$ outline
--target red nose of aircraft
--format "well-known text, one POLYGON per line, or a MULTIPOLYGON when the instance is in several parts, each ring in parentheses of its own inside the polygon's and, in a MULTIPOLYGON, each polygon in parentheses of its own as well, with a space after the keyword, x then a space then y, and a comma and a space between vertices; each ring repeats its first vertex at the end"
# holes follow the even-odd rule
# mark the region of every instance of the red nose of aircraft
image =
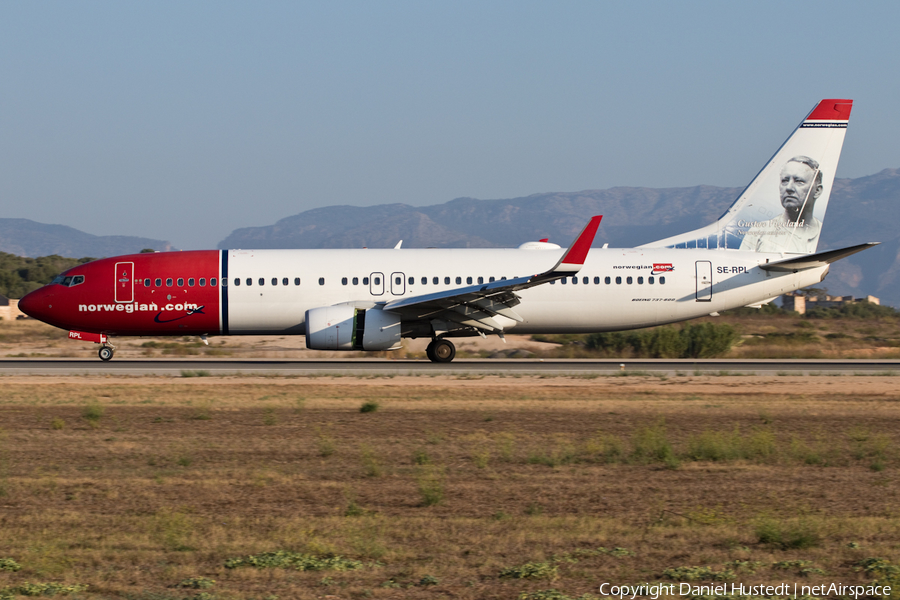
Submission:
POLYGON ((51 300, 52 295, 47 292, 46 287, 42 287, 27 294, 19 300, 18 307, 20 311, 33 318, 43 321, 52 307, 51 300))

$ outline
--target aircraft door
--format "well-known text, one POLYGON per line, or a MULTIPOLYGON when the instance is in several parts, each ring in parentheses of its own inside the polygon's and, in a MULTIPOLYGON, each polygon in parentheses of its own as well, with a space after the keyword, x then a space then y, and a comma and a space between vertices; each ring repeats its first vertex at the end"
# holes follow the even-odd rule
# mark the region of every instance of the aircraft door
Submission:
POLYGON ((391 291, 393 295, 403 295, 405 292, 405 277, 404 273, 400 272, 395 272, 391 274, 391 291))
POLYGON ((712 298, 712 265, 711 261, 696 261, 695 265, 696 279, 696 300, 699 302, 709 302, 712 298))
POLYGON ((133 292, 133 280, 134 262, 120 262, 115 264, 115 301, 118 303, 128 303, 133 302, 134 295, 133 292))
POLYGON ((370 278, 370 292, 372 295, 379 296, 383 295, 385 290, 385 286, 383 273, 375 272, 377 273, 371 273, 370 278))

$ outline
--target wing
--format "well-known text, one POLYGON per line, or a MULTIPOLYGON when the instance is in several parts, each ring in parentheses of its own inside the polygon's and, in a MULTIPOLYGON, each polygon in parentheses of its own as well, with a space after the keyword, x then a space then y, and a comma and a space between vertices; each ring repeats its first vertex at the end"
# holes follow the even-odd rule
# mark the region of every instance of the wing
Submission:
POLYGON ((598 229, 602 216, 594 216, 552 269, 535 275, 458 288, 446 291, 395 300, 386 304, 383 310, 402 313, 405 319, 440 320, 474 328, 483 332, 502 332, 503 328, 493 317, 500 315, 519 322, 524 320, 512 309, 520 303, 520 298, 515 292, 559 279, 580 271, 598 229))
POLYGON ((870 242, 846 248, 821 252, 788 259, 775 262, 769 262, 759 265, 760 268, 769 271, 775 271, 798 272, 796 271, 825 266, 836 261, 856 253, 878 245, 878 242, 870 242))

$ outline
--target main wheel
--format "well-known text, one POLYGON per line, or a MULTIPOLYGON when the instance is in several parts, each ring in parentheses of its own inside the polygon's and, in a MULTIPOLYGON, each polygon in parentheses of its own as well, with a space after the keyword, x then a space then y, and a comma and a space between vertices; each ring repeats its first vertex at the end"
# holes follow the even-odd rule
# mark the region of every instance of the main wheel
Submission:
POLYGON ((428 359, 432 362, 437 362, 434 353, 434 349, 435 341, 433 340, 426 346, 426 355, 428 359))
POLYGON ((107 346, 102 346, 99 350, 98 354, 100 359, 103 361, 108 361, 112 359, 114 354, 113 349, 107 346))
POLYGON ((431 361, 438 363, 450 363, 455 357, 456 349, 453 343, 445 339, 438 339, 433 342, 432 357, 431 361))

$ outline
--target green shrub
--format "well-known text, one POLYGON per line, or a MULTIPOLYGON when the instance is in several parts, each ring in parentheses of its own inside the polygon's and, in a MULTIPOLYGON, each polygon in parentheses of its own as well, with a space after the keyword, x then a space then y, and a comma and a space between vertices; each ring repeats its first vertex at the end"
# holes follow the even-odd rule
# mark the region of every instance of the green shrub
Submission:
POLYGON ((755 532, 759 542, 777 547, 783 550, 794 549, 804 549, 817 546, 821 540, 819 528, 805 519, 800 519, 789 522, 780 521, 770 518, 763 518, 758 521, 755 532))
POLYGON ((600 333, 589 335, 584 342, 587 349, 600 351, 610 356, 619 356, 628 353, 635 357, 664 358, 707 358, 721 356, 727 353, 739 337, 735 329, 729 324, 700 323, 702 324, 687 324, 678 329, 671 326, 665 326, 629 332, 600 333))
POLYGON ((444 496, 444 473, 442 468, 432 465, 423 465, 418 471, 416 479, 419 493, 422 499, 422 506, 433 506, 441 503, 444 496))
POLYGON ((231 569, 242 567, 267 568, 290 568, 300 571, 318 571, 325 570, 346 571, 359 569, 363 567, 363 562, 343 558, 335 554, 315 555, 284 551, 274 551, 260 554, 226 560, 225 567, 231 569))
POLYGON ((54 430, 61 430, 65 428, 65 421, 60 418, 54 418, 51 422, 51 428, 54 430))
POLYGON ((664 570, 663 576, 676 581, 718 581, 734 579, 735 575, 734 571, 727 569, 721 571, 717 571, 709 567, 685 566, 684 567, 668 568, 664 570))
POLYGON ((11 558, 0 558, 0 571, 9 571, 14 572, 18 571, 22 568, 16 561, 11 558))
POLYGON ((102 417, 104 413, 104 407, 98 403, 92 402, 84 407, 82 410, 82 418, 89 422, 91 425, 96 425, 102 417))
POLYGON ((0 589, 0 597, 4 600, 11 599, 17 595, 33 597, 40 596, 47 596, 77 594, 88 589, 88 585, 82 584, 67 585, 53 582, 49 583, 36 583, 24 582, 24 583, 0 589))
POLYGON ((214 586, 216 581, 205 577, 194 577, 183 580, 175 587, 195 589, 208 589, 214 586))
POLYGON ((636 461, 646 463, 662 463, 671 468, 678 468, 678 460, 668 439, 664 420, 660 419, 657 423, 649 427, 638 428, 633 435, 633 451, 632 456, 636 461))
POLYGON ((361 405, 359 411, 362 413, 368 413, 377 411, 379 407, 379 403, 372 401, 368 401, 361 405))
POLYGON ((544 579, 555 580, 558 576, 558 566, 546 562, 541 563, 528 563, 515 567, 510 567, 502 570, 499 575, 500 578, 526 579, 544 579))

